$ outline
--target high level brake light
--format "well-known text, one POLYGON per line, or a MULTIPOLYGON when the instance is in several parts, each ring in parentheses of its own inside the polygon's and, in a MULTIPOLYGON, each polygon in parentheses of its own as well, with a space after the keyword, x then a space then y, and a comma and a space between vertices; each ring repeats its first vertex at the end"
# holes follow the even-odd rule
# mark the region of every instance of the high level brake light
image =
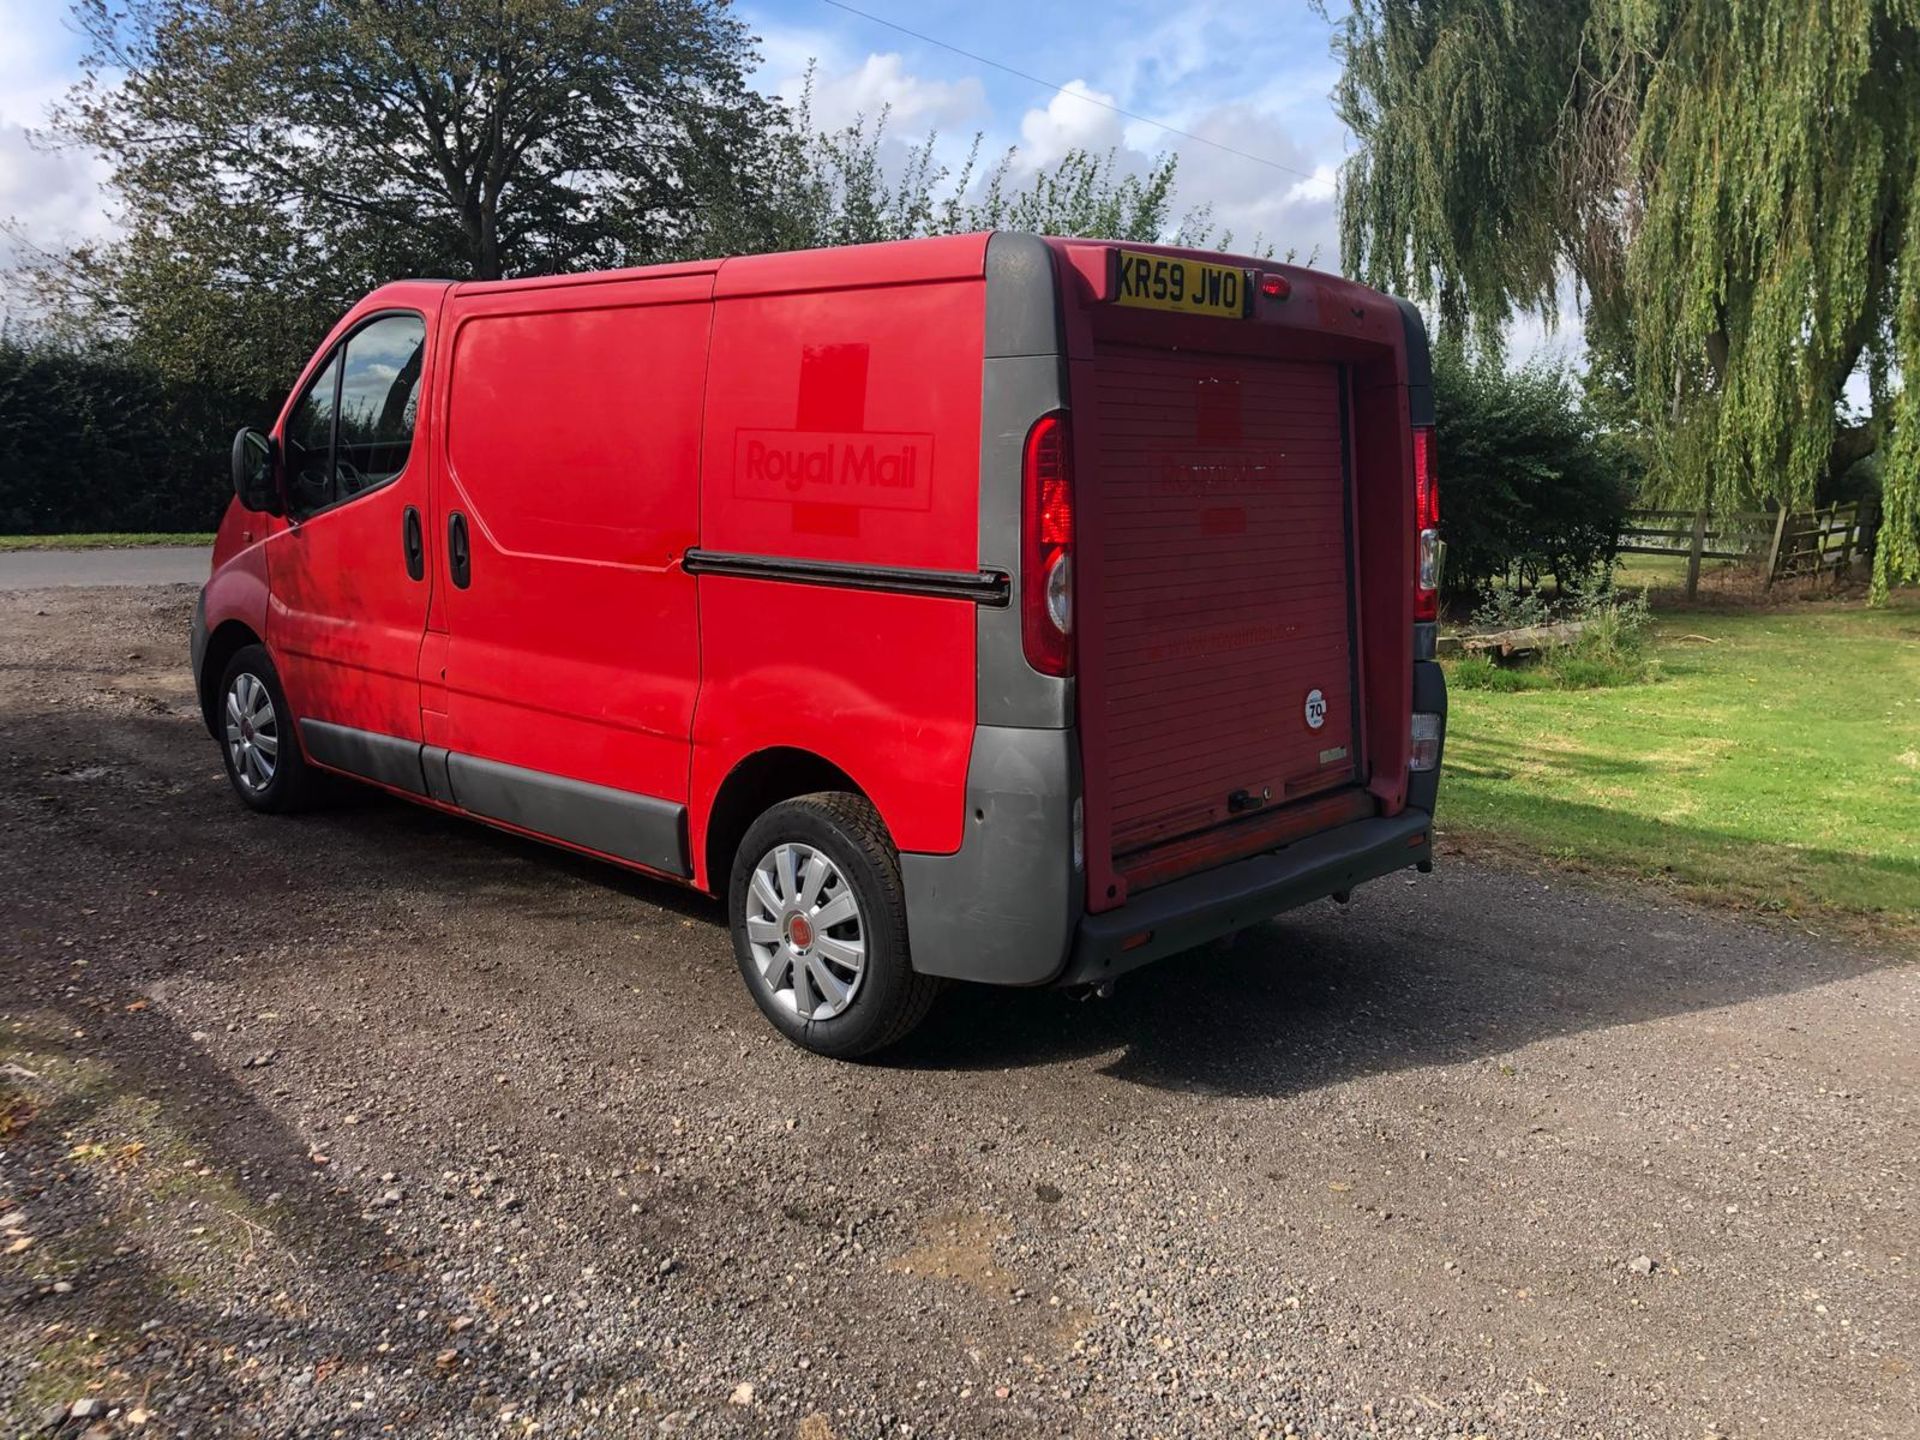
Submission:
POLYGON ((1024 450, 1021 597, 1023 647, 1028 664, 1043 674, 1065 676, 1072 672, 1073 653, 1072 640, 1074 515, 1071 447, 1065 416, 1058 412, 1041 417, 1029 432, 1024 450))
POLYGON ((1415 621, 1436 621, 1438 613, 1438 598, 1443 550, 1439 534, 1440 512, 1432 428, 1420 427, 1412 430, 1417 512, 1415 516, 1417 565, 1414 615, 1415 621))

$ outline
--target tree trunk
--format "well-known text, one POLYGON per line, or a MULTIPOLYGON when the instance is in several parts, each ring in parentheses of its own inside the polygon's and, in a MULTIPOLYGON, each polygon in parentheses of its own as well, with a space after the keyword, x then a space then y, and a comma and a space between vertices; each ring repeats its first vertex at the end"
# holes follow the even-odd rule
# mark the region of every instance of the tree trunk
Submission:
POLYGON ((497 207, 490 203, 483 205, 480 214, 480 231, 475 266, 475 278, 482 280, 495 280, 503 278, 498 235, 497 207))
POLYGON ((1826 469, 1828 479, 1835 479, 1857 462, 1875 453, 1879 447, 1881 436, 1881 427, 1877 416, 1860 424, 1836 426, 1826 469))

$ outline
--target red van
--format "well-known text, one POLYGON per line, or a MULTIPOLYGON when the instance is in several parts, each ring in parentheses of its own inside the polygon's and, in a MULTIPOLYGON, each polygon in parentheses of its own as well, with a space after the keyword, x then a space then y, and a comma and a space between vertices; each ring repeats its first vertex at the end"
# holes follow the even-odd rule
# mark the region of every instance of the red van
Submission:
POLYGON ((192 636, 197 691, 239 797, 258 811, 297 809, 326 771, 727 898, 738 962, 752 997, 778 1029, 809 1050, 852 1057, 898 1040, 923 1017, 942 979, 1099 988, 1127 970, 1407 866, 1429 869, 1446 693, 1433 657, 1438 548, 1429 356, 1419 315, 1406 303, 1308 269, 1166 248, 999 233, 485 284, 413 281, 384 286, 348 313, 308 365, 272 432, 235 438, 236 501, 222 523, 192 636))

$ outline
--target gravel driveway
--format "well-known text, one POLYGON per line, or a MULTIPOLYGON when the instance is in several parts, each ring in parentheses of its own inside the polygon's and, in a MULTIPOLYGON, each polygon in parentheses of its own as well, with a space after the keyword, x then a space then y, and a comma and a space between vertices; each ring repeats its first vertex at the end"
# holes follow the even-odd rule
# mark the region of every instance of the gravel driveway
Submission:
POLYGON ((712 903, 373 796, 298 821, 252 817, 229 794, 188 692, 188 587, 0 593, 0 1412, 23 1434, 65 1412, 61 1433, 237 1435, 1307 1436, 1911 1436, 1920 1431, 1915 1179, 1920 971, 1782 926, 1762 928, 1452 860, 1427 879, 1393 879, 1142 974, 1106 1002, 957 988, 909 1048, 867 1068, 814 1061, 770 1033, 742 989, 712 903))

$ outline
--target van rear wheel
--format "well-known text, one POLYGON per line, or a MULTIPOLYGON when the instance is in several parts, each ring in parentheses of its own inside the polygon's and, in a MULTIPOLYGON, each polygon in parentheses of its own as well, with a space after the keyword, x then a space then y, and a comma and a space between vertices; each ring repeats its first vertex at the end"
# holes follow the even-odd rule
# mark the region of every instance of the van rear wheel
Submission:
POLYGON ((752 824, 736 853, 728 894, 736 960, 755 1003, 780 1032, 805 1049, 834 1058, 862 1057, 899 1041, 923 1020, 939 988, 937 979, 912 971, 898 856, 876 811, 863 797, 841 792, 822 792, 776 804, 752 824))

